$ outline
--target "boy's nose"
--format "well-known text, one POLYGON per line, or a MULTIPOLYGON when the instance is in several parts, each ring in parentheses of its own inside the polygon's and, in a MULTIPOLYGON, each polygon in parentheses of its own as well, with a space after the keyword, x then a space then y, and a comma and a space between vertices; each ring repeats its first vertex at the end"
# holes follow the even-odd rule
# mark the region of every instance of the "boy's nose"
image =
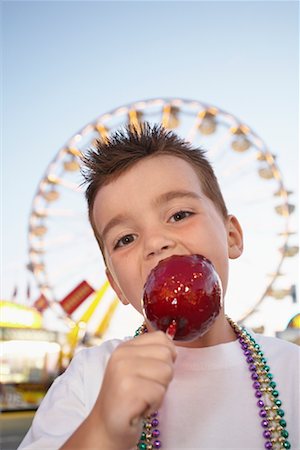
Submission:
POLYGON ((176 242, 172 239, 166 236, 152 235, 152 236, 147 238, 145 242, 145 256, 147 259, 157 255, 162 255, 160 254, 167 253, 169 249, 170 250, 174 249, 176 245, 176 242))

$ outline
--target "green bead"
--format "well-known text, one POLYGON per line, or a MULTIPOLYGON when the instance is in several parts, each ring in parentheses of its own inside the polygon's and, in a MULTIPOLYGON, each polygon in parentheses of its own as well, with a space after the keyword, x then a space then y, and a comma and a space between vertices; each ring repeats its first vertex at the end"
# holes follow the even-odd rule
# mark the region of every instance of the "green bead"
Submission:
POLYGON ((266 358, 263 358, 261 359, 262 363, 266 364, 267 360, 266 358))
POLYGON ((274 402, 276 406, 280 407, 282 404, 281 400, 280 399, 276 399, 274 402))
POLYGON ((277 412, 277 414, 281 417, 283 417, 285 414, 283 410, 282 409, 278 409, 277 412))
POLYGON ((283 447, 286 449, 290 449, 291 447, 291 443, 290 445, 289 441, 285 441, 283 444, 283 447))
POLYGON ((274 390, 276 386, 277 386, 275 382, 273 381, 272 380, 269 384, 269 386, 273 388, 274 390))
POLYGON ((257 344, 253 347, 257 350, 261 349, 260 348, 260 345, 258 344, 257 344))
POLYGON ((146 439, 146 433, 144 432, 142 432, 140 439, 141 441, 145 441, 146 439))
POLYGON ((288 438, 289 434, 287 430, 282 430, 281 432, 281 436, 285 438, 288 438))
POLYGON ((147 450, 147 444, 145 443, 139 443, 138 448, 141 450, 147 450))
POLYGON ((269 372, 270 368, 268 365, 266 365, 263 367, 263 371, 264 370, 267 372, 269 372))
POLYGON ((267 377, 271 380, 273 379, 273 374, 271 373, 267 373, 267 377))
POLYGON ((272 394, 274 397, 278 397, 279 396, 279 392, 277 390, 273 390, 272 394))
POLYGON ((258 356, 263 357, 264 353, 261 351, 259 351, 258 354, 258 356))
POLYGON ((284 419, 281 419, 279 422, 280 425, 284 428, 285 428, 287 423, 286 422, 284 419))

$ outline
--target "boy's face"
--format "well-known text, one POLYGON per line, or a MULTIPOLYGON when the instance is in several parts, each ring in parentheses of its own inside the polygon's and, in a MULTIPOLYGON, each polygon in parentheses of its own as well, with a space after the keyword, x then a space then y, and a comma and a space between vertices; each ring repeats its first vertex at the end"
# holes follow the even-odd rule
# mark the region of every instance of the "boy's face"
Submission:
POLYGON ((142 312, 141 302, 144 284, 151 270, 163 259, 172 255, 200 254, 211 260, 220 276, 225 294, 228 277, 228 258, 236 258, 242 253, 242 234, 238 221, 234 216, 230 216, 225 220, 209 198, 203 194, 199 179, 193 167, 185 161, 175 156, 161 155, 141 160, 113 181, 100 189, 96 196, 93 211, 94 222, 99 235, 102 237, 107 268, 107 274, 112 286, 123 303, 131 303, 138 311, 142 312))

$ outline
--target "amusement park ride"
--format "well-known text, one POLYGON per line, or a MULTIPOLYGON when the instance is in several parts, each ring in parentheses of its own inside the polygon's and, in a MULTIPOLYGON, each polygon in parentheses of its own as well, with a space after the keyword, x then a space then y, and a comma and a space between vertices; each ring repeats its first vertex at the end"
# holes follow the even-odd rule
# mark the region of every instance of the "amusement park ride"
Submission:
MULTIPOLYGON (((244 230, 245 240, 245 252, 239 263, 233 263, 231 269, 231 286, 227 295, 230 315, 237 321, 263 326, 261 307, 271 301, 295 297, 295 285, 284 275, 289 269, 289 260, 299 252, 294 239, 295 234, 291 218, 295 207, 290 199, 293 193, 286 188, 275 156, 260 137, 247 125, 234 116, 214 106, 193 100, 159 98, 135 102, 115 109, 98 117, 75 134, 58 152, 47 168, 38 186, 33 200, 29 221, 28 237, 29 247, 29 270, 33 273, 41 295, 35 305, 45 315, 51 312, 66 329, 73 348, 85 335, 104 338, 109 327, 117 326, 119 303, 106 280, 104 267, 98 247, 89 224, 80 171, 80 155, 95 145, 96 140, 105 140, 111 132, 129 123, 137 126, 140 122, 161 123, 192 143, 205 149, 218 177, 229 211, 238 217, 244 230), (239 299, 242 283, 243 287, 243 300, 239 299)), ((133 333, 132 329, 124 329, 123 335, 133 333)), ((122 321, 126 323, 126 313, 124 309, 122 321)))

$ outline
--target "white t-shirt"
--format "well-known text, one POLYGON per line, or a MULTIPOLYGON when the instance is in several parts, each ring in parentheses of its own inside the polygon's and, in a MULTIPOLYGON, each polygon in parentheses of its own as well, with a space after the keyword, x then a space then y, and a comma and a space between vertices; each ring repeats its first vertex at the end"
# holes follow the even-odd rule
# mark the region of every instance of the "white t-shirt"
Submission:
MULTIPOLYGON (((254 391, 253 384, 245 357, 238 341, 200 349, 177 347, 178 354, 175 364, 175 375, 169 387, 159 414, 162 450, 215 449, 263 450, 265 441, 262 435, 263 429, 260 424, 261 420, 254 391)), ((98 395, 107 362, 112 352, 121 341, 112 340, 103 343, 101 346, 82 350, 77 354, 64 374, 53 383, 36 414, 32 426, 18 449, 30 450, 57 449, 63 444, 90 412, 98 395)), ((284 418, 287 422, 287 429, 290 434, 288 438, 292 449, 300 449, 299 426, 300 393, 299 374, 300 348, 283 340, 256 335, 255 339, 261 346, 274 377, 285 414, 284 418)), ((99 450, 103 450, 99 442, 99 450)))

